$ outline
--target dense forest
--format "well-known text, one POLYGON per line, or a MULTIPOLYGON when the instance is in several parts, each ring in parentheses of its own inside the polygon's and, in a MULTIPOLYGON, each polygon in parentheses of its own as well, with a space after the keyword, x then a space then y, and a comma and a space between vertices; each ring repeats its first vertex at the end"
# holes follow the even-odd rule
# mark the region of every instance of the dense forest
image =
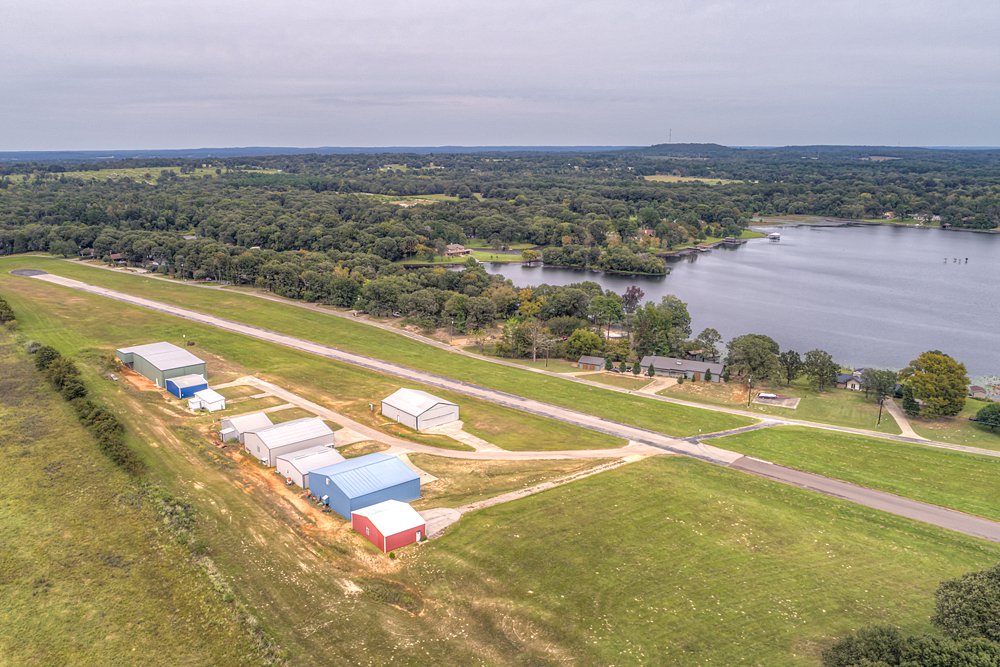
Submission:
POLYGON ((735 149, 712 145, 661 145, 642 149, 594 152, 494 152, 422 154, 291 155, 189 160, 170 159, 84 160, 48 163, 12 162, 0 166, 0 254, 43 251, 138 266, 177 277, 257 286, 285 296, 409 318, 425 327, 442 326, 473 333, 506 321, 499 351, 510 354, 537 354, 546 336, 562 342, 565 354, 604 351, 617 360, 635 354, 684 352, 690 323, 674 304, 648 304, 648 311, 630 296, 605 293, 594 283, 519 291, 470 260, 454 269, 409 267, 403 262, 440 259, 450 243, 501 250, 520 243, 526 259, 557 265, 636 274, 665 273, 664 255, 679 246, 740 235, 754 216, 805 214, 861 219, 916 219, 953 228, 994 229, 1000 224, 1000 151, 825 147, 735 149), (596 336, 566 349, 575 331, 624 321, 637 322, 637 349, 617 348, 596 336), (541 333, 523 328, 532 322, 545 323, 541 333))

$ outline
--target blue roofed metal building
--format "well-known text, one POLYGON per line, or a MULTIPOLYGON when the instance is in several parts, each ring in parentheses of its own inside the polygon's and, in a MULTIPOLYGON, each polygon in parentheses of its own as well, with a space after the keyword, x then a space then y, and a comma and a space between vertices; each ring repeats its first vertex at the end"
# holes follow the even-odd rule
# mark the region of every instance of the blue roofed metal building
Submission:
POLYGON ((381 453, 373 453, 311 471, 308 477, 310 492, 346 519, 350 519, 352 511, 388 500, 411 501, 420 498, 420 476, 397 457, 381 453))

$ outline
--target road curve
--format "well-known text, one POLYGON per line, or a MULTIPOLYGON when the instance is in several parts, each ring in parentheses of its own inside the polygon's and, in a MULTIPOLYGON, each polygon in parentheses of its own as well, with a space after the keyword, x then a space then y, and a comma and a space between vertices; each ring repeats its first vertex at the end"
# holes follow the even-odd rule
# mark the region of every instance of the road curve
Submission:
MULTIPOLYGON (((691 457, 783 483, 814 491, 911 519, 1000 543, 1000 523, 835 480, 746 457, 739 453, 698 442, 691 442, 561 407, 361 355, 348 352, 284 334, 97 286, 73 279, 33 270, 19 270, 18 275, 90 293, 313 354, 461 394, 507 407, 568 423, 670 452, 691 457)), ((435 454, 462 457, 463 452, 441 450, 435 454)))

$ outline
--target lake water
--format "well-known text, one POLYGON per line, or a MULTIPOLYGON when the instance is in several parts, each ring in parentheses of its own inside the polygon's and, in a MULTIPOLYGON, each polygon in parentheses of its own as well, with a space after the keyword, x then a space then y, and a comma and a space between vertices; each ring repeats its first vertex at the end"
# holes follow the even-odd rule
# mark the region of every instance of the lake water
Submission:
POLYGON ((720 248, 671 261, 671 275, 660 277, 619 276, 579 270, 494 264, 485 265, 489 272, 503 274, 519 287, 544 283, 562 285, 589 279, 619 293, 634 283, 646 292, 645 300, 655 300, 673 293, 688 303, 695 333, 706 326, 717 328, 726 340, 747 332, 766 333, 786 348, 804 352, 817 347, 829 351, 838 362, 851 366, 902 367, 921 352, 937 348, 965 363, 971 375, 1000 374, 1000 235, 886 226, 832 227, 801 226, 759 230, 781 232, 780 242, 756 239, 736 248, 720 248))

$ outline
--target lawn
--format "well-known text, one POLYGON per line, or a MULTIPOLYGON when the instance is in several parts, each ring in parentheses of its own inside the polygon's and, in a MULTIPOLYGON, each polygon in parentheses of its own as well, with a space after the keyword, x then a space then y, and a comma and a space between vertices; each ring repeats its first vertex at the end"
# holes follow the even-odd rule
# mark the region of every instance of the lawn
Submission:
POLYGON ((426 488, 420 500, 415 503, 417 509, 437 507, 455 507, 573 474, 604 464, 605 460, 491 461, 452 459, 436 456, 419 454, 409 456, 415 465, 440 479, 426 488))
POLYGON ((736 383, 721 383, 687 382, 672 386, 658 393, 663 396, 729 407, 735 407, 764 415, 772 415, 871 430, 898 435, 901 431, 888 411, 883 411, 881 424, 877 426, 878 405, 874 401, 866 400, 863 393, 833 388, 823 392, 812 390, 804 378, 799 378, 789 388, 782 385, 759 385, 754 388, 755 393, 768 392, 801 398, 797 408, 793 409, 751 403, 749 408, 746 403, 746 387, 736 383))
MULTIPOLYGON (((181 173, 180 168, 176 166, 172 167, 141 167, 55 172, 44 172, 44 178, 56 180, 62 177, 80 179, 90 181, 118 180, 127 178, 154 185, 161 172, 170 172, 182 178, 194 178, 213 177, 217 175, 214 167, 196 167, 191 173, 181 173)), ((14 183, 22 183, 33 179, 35 175, 12 175, 7 177, 14 183)), ((263 172, 276 173, 276 170, 253 170, 263 172)))
POLYGON ((996 450, 1000 450, 1000 432, 992 432, 970 420, 981 409, 986 406, 989 402, 968 398, 963 411, 953 418, 935 420, 919 419, 911 419, 911 425, 917 433, 928 438, 958 444, 996 450))
MULTIPOLYGON (((14 277, 0 273, 0 288, 19 318, 19 328, 27 335, 54 345, 67 354, 100 350, 107 355, 120 344, 153 340, 179 341, 184 336, 197 345, 192 349, 208 362, 212 383, 223 383, 252 373, 261 373, 302 396, 385 432, 434 446, 465 450, 469 447, 444 436, 418 434, 395 424, 387 425, 380 415, 371 413, 368 407, 401 386, 398 380, 291 349, 78 292, 67 299, 64 290, 38 281, 18 284, 16 292, 8 288, 14 277), (143 338, 136 338, 136 331, 141 331, 143 338)), ((443 391, 414 385, 459 404, 468 429, 499 446, 517 449, 596 449, 622 446, 623 441, 604 434, 443 391)), ((282 403, 278 398, 239 400, 225 414, 240 414, 282 403)), ((163 401, 160 392, 147 392, 163 401)), ((187 404, 173 399, 179 409, 187 404)))
MULTIPOLYGON (((550 358, 548 361, 543 358, 532 361, 531 359, 511 358, 502 358, 503 361, 512 363, 529 368, 537 369, 555 373, 569 373, 586 372, 581 369, 573 362, 559 358, 550 358)), ((479 347, 474 345, 464 348, 468 351, 479 353, 479 347)), ((488 352, 490 347, 486 347, 488 352)))
POLYGON ((195 562, 190 551, 161 529, 162 521, 149 502, 143 502, 137 486, 106 460, 67 404, 48 388, 9 334, 0 328, 0 447, 5 453, 5 470, 0 479, 0 621, 0 663, 12 665, 47 664, 121 665, 125 655, 129 664, 159 664, 167 654, 173 664, 254 664, 257 658, 227 604, 195 562))
MULTIPOLYGON (((752 423, 746 418, 605 391, 600 388, 567 382, 560 379, 450 353, 366 324, 287 304, 265 300, 237 292, 206 289, 190 285, 103 270, 80 263, 39 257, 18 256, 0 259, 0 274, 5 276, 0 288, 4 293, 28 289, 21 284, 38 282, 30 279, 6 276, 8 270, 20 267, 34 267, 103 286, 291 334, 343 349, 393 361, 401 364, 554 404, 671 435, 684 437, 734 428, 752 423)), ((178 321, 176 327, 181 330, 192 325, 178 321)), ((64 296, 73 292, 54 286, 64 296)), ((245 367, 256 367, 255 359, 245 367)))
POLYGON ((725 448, 794 468, 812 472, 1000 521, 1000 496, 998 484, 1000 477, 1000 459, 852 435, 798 427, 775 427, 716 439, 712 443, 725 448))
POLYGON ((928 631, 934 590, 941 580, 1000 561, 1000 546, 969 538, 693 460, 677 458, 655 458, 466 516, 441 539, 430 543, 405 571, 427 599, 448 600, 451 632, 460 637, 488 637, 484 662, 530 664, 700 664, 817 665, 819 650, 865 623, 889 623, 910 631, 928 631))
POLYGON ((617 374, 613 373, 599 373, 581 376, 581 379, 596 382, 630 390, 636 390, 650 383, 654 380, 642 374, 634 376, 631 372, 617 374))

